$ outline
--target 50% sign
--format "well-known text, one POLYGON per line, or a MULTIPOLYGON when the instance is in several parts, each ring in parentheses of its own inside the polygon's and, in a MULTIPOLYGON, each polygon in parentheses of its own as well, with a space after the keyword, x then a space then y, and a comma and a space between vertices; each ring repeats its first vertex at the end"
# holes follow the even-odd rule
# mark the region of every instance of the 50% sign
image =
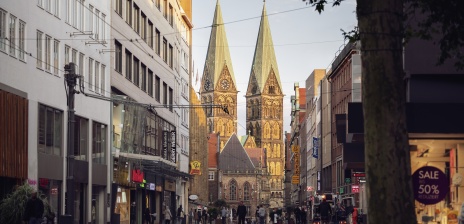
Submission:
POLYGON ((413 182, 414 198, 419 202, 426 205, 430 205, 435 204, 439 202, 445 198, 449 190, 449 181, 444 172, 435 167, 429 166, 424 166, 415 171, 412 176, 413 182))

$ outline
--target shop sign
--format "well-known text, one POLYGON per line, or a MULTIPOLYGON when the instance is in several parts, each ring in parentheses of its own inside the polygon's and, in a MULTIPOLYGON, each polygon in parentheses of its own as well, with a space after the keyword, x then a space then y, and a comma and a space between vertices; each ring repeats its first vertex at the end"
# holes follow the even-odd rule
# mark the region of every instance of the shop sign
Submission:
POLYGON ((146 183, 145 187, 147 190, 151 190, 154 191, 155 189, 155 184, 153 183, 146 183))
POLYGON ((162 157, 168 160, 170 160, 168 154, 168 131, 163 131, 163 137, 162 146, 163 148, 162 157))
POLYGON ((351 187, 351 192, 354 193, 359 193, 359 185, 355 184, 354 183, 351 187))
POLYGON ((141 170, 137 169, 133 169, 131 175, 132 173, 132 178, 131 178, 133 182, 139 183, 143 183, 144 177, 143 172, 141 170))
POLYGON ((170 132, 171 136, 171 150, 170 161, 174 163, 176 163, 176 131, 172 131, 170 132))
POLYGON ((301 150, 300 149, 298 145, 292 145, 292 152, 297 153, 301 150))
POLYGON ((339 194, 344 194, 344 189, 345 188, 341 187, 339 189, 339 194))
POLYGON ((351 178, 345 178, 345 183, 349 184, 350 182, 351 184, 351 178))
POLYGON ((192 161, 190 164, 191 168, 190 173, 192 175, 201 175, 201 162, 199 161, 192 161))
POLYGON ((296 184, 295 185, 300 183, 300 179, 299 175, 293 175, 292 178, 292 184, 296 184))
POLYGON ((319 139, 317 137, 313 137, 313 150, 312 157, 316 158, 316 159, 318 158, 319 144, 319 139))
POLYGON ((165 190, 168 191, 175 192, 176 190, 176 183, 173 181, 169 180, 165 180, 165 190))
POLYGON ((412 176, 413 182, 413 186, 414 196, 417 201, 425 205, 430 205, 437 204, 445 198, 448 193, 449 189, 449 180, 444 172, 439 169, 435 167, 429 166, 424 166, 415 171, 412 176))

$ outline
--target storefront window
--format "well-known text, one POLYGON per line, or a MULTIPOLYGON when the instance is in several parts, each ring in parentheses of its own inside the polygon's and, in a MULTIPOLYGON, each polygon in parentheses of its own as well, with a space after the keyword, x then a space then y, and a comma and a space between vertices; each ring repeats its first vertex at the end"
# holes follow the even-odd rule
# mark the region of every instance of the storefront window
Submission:
POLYGON ((117 194, 115 210, 115 214, 119 214, 120 216, 120 222, 121 224, 125 224, 125 223, 129 224, 130 220, 130 200, 131 202, 130 193, 130 189, 127 189, 122 187, 118 187, 117 194))
POLYGON ((57 223, 57 218, 60 213, 60 199, 59 201, 61 190, 61 181, 48 179, 44 178, 39 178, 39 190, 43 195, 48 203, 50 210, 49 212, 54 214, 55 216, 54 222, 57 223))

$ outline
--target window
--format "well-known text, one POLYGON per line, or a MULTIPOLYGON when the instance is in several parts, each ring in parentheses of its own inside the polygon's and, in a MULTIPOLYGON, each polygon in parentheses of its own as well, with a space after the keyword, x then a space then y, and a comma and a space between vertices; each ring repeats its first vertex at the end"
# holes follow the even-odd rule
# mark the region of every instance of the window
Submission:
POLYGON ((173 48, 171 44, 169 44, 169 61, 168 63, 170 68, 172 69, 173 67, 173 48))
POLYGON ((229 189, 229 196, 230 196, 229 200, 237 200, 237 182, 234 180, 232 180, 229 185, 230 186, 229 189))
POLYGON ((52 72, 56 75, 58 75, 59 69, 59 42, 58 40, 54 40, 53 55, 53 65, 54 71, 52 72))
POLYGON ((52 38, 50 36, 46 35, 45 42, 45 69, 46 71, 50 71, 51 59, 51 40, 52 38))
POLYGON ((77 11, 79 17, 77 21, 78 25, 77 26, 79 30, 84 31, 84 0, 79 0, 77 1, 78 13, 77 11))
POLYGON ((167 0, 164 0, 163 9, 163 15, 167 20, 168 5, 167 0))
POLYGON ((106 39, 106 15, 102 13, 101 20, 102 20, 101 29, 101 33, 100 37, 104 42, 106 39))
POLYGON ((0 8, 0 50, 2 51, 6 51, 6 27, 7 29, 6 22, 6 16, 7 12, 0 8))
POLYGON ((161 1, 162 0, 155 0, 155 4, 158 9, 160 9, 161 1))
POLYGON ((100 84, 100 74, 99 76, 100 70, 100 63, 97 61, 95 61, 95 71, 94 69, 95 77, 95 92, 97 93, 99 92, 100 84))
POLYGON ((88 82, 88 88, 91 90, 93 90, 93 81, 94 77, 93 76, 94 60, 91 58, 89 58, 88 69, 88 75, 89 73, 88 82))
POLYGON ((155 98, 159 103, 160 101, 160 77, 156 76, 155 79, 155 98))
POLYGON ((148 95, 153 97, 153 73, 149 68, 148 71, 148 95))
POLYGON ((79 54, 78 69, 78 74, 82 76, 82 77, 86 77, 84 75, 84 54, 82 53, 79 54))
POLYGON ((116 0, 116 4, 115 8, 116 6, 115 10, 117 13, 118 14, 121 16, 122 16, 122 0, 116 0))
POLYGON ((127 80, 132 81, 132 55, 127 49, 125 53, 126 57, 126 79, 129 79, 127 80))
POLYGON ((54 0, 54 12, 53 14, 57 17, 59 17, 59 8, 60 10, 59 5, 60 0, 54 0))
POLYGON ((94 32, 94 7, 91 5, 89 5, 89 10, 88 25, 87 29, 88 31, 92 31, 93 34, 94 32))
POLYGON ((143 40, 143 41, 147 42, 146 29, 146 25, 147 19, 146 15, 142 13, 141 16, 142 18, 140 26, 141 26, 140 29, 140 35, 143 40))
POLYGON ((160 55, 160 32, 157 28, 156 30, 155 39, 155 50, 156 54, 160 55))
POLYGON ((128 26, 132 26, 132 0, 127 0, 126 3, 126 22, 130 25, 128 26))
POLYGON ((173 109, 173 89, 171 88, 169 88, 169 109, 172 113, 173 109))
POLYGON ((100 31, 99 25, 100 21, 100 11, 96 9, 95 12, 96 17, 95 20, 95 29, 94 27, 95 39, 98 40, 99 40, 100 36, 99 37, 100 31))
POLYGON ((169 4, 169 13, 168 17, 169 16, 168 20, 170 25, 171 25, 172 28, 173 24, 173 6, 172 8, 171 4, 169 4))
POLYGON ((164 62, 168 63, 167 62, 168 53, 167 55, 168 52, 167 45, 167 41, 163 36, 163 58, 164 62))
POLYGON ((70 57, 70 47, 66 45, 65 46, 65 64, 67 64, 71 61, 69 59, 70 57))
POLYGON ((73 27, 77 27, 77 0, 72 0, 71 6, 72 18, 72 25, 73 27))
POLYGON ((106 125, 97 122, 93 122, 92 139, 92 159, 93 163, 102 164, 106 164, 106 147, 107 130, 106 125))
POLYGON ((122 73, 122 46, 119 42, 115 40, 115 69, 118 73, 122 73))
POLYGON ((66 4, 66 18, 65 22, 69 24, 71 23, 71 5, 73 1, 74 0, 65 0, 66 4))
POLYGON ((45 2, 45 9, 47 12, 51 12, 51 0, 44 0, 45 2))
POLYGON ((168 100, 167 89, 167 85, 164 81, 163 83, 163 103, 166 108, 167 106, 168 100))
POLYGON ((41 45, 43 45, 42 41, 43 43, 42 37, 43 39, 43 33, 41 31, 37 31, 37 41, 36 39, 37 45, 37 57, 36 64, 37 68, 42 68, 42 60, 43 46, 41 45))
POLYGON ((19 34, 18 38, 19 52, 19 59, 24 61, 25 59, 25 26, 26 26, 25 22, 20 20, 19 25, 19 34))
POLYGON ((243 197, 244 201, 250 201, 251 197, 251 184, 250 186, 249 182, 245 182, 244 187, 243 185, 244 192, 243 190, 244 199, 243 197))
POLYGON ((72 50, 72 55, 71 62, 75 63, 76 65, 77 61, 77 50, 75 49, 72 50))
POLYGON ((140 80, 139 75, 140 77, 139 70, 139 61, 135 56, 133 59, 134 64, 133 62, 133 69, 134 67, 133 74, 133 82, 138 88, 139 86, 139 78, 140 80))
POLYGON ((150 48, 151 47, 153 50, 153 34, 154 36, 153 29, 153 24, 149 19, 148 21, 148 29, 147 38, 147 42, 150 48))
POLYGON ((141 73, 140 71, 141 77, 141 87, 142 91, 146 92, 147 89, 146 88, 147 76, 146 71, 146 67, 142 62, 141 67, 141 73))
POLYGON ((134 29, 139 35, 140 33, 140 18, 139 11, 140 11, 139 7, 135 4, 134 5, 134 29))
POLYGON ((106 66, 102 64, 101 67, 101 94, 104 95, 105 95, 106 87, 106 74, 105 69, 106 71, 106 66))
POLYGON ((63 119, 63 112, 59 110, 39 104, 39 110, 38 133, 38 151, 45 154, 61 156, 62 148, 62 141, 63 125, 62 127, 63 119))
POLYGON ((11 56, 16 57, 16 46, 15 42, 16 38, 16 18, 14 15, 10 14, 9 32, 9 46, 10 44, 9 51, 11 56))
POLYGON ((213 181, 215 178, 215 177, 214 173, 215 175, 214 171, 209 171, 208 176, 208 180, 209 180, 213 181))
POLYGON ((88 120, 84 118, 77 116, 75 118, 75 122, 74 143, 74 155, 76 160, 88 161, 87 160, 88 137, 89 132, 88 129, 88 120))
POLYGON ((38 6, 41 8, 43 8, 43 3, 44 5, 43 0, 38 0, 38 6))

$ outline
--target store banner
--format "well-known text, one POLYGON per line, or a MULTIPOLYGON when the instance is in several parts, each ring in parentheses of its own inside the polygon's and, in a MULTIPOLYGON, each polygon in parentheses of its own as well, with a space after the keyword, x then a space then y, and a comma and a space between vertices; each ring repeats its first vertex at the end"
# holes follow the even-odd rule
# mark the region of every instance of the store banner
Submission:
POLYGON ((177 158, 176 149, 176 132, 175 130, 170 132, 171 136, 171 143, 170 160, 171 162, 176 163, 176 156, 177 158))
POLYGON ((315 137, 313 137, 313 150, 312 157, 316 158, 316 159, 318 158, 319 144, 319 138, 315 137))
POLYGON ((162 148, 163 152, 162 150, 162 158, 169 160, 168 155, 168 151, 169 135, 168 131, 163 131, 162 148))
POLYGON ((190 166, 190 174, 193 175, 201 175, 201 162, 199 161, 192 161, 190 164, 191 168, 190 166))
POLYGON ((132 176, 132 181, 138 183, 143 183, 144 177, 144 175, 142 171, 138 169, 133 169, 131 175, 132 173, 131 178, 132 176))

